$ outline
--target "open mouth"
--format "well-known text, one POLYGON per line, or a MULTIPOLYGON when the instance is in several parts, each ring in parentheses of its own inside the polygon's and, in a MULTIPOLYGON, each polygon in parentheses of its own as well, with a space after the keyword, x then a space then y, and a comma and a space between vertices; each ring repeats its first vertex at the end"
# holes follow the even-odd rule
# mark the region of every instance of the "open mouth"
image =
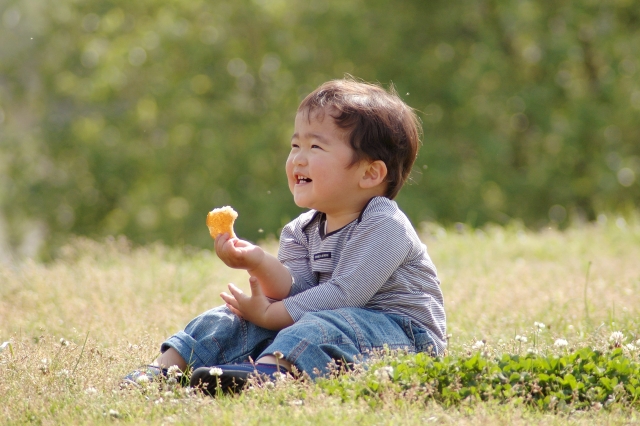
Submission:
POLYGON ((313 181, 309 178, 302 175, 296 175, 296 183, 299 184, 311 182, 313 181))

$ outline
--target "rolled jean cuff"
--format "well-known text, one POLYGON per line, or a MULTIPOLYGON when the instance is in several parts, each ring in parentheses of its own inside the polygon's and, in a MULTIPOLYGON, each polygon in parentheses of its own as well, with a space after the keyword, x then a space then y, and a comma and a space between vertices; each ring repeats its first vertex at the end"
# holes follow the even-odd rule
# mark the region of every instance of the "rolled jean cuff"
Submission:
POLYGON ((163 353, 170 348, 174 348, 190 367, 195 368, 205 366, 207 362, 213 355, 207 349, 191 336, 183 331, 179 331, 162 343, 160 351, 163 353))

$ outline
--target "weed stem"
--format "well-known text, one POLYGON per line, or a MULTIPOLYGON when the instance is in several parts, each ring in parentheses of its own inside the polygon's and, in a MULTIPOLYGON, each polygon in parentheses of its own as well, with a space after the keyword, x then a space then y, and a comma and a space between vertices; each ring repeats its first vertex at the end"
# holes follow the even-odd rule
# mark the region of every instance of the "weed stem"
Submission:
POLYGON ((585 317, 587 325, 591 324, 590 323, 589 312, 587 295, 587 291, 589 279, 591 265, 593 261, 589 261, 587 265, 587 269, 586 274, 584 289, 584 299, 585 313, 585 317))
POLYGON ((73 371, 72 374, 72 376, 74 376, 79 363, 82 356, 88 339, 89 331, 88 329, 82 348, 81 351, 79 355, 73 371))

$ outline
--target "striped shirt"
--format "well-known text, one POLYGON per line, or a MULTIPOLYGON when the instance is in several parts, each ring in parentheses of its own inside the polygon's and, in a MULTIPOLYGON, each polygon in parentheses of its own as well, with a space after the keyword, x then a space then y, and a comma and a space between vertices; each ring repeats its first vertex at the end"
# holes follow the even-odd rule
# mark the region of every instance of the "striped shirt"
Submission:
POLYGON ((289 296, 282 302, 294 321, 300 320, 304 313, 348 307, 358 307, 407 316, 420 326, 428 330, 440 354, 446 346, 446 321, 443 298, 435 266, 406 215, 400 210, 395 202, 384 197, 373 197, 357 219, 340 229, 328 234, 324 232, 325 214, 311 209, 284 227, 281 234, 278 259, 291 272, 293 283, 289 296))

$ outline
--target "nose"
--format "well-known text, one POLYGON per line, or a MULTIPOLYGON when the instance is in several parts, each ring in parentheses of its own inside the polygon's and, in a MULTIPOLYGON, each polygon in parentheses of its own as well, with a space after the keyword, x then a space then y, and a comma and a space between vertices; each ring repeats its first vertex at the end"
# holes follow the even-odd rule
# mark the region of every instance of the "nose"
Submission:
POLYGON ((291 154, 291 160, 292 164, 297 165, 305 165, 307 160, 306 158, 306 154, 301 150, 296 151, 298 152, 292 153, 291 154))

